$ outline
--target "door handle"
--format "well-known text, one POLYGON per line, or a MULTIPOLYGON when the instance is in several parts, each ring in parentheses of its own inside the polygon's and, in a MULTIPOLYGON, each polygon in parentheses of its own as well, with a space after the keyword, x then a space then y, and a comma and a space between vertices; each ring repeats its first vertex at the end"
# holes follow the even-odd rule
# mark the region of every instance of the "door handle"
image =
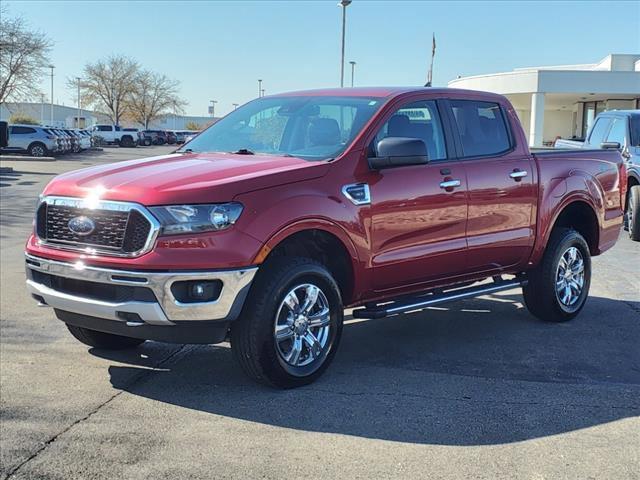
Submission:
POLYGON ((517 181, 520 181, 520 179, 526 177, 528 174, 528 172, 523 170, 516 169, 510 173, 509 176, 513 179, 517 181))
POLYGON ((448 189, 456 187, 459 187, 461 184, 460 180, 454 180, 456 179, 452 180, 444 181, 439 184, 441 189, 448 189))

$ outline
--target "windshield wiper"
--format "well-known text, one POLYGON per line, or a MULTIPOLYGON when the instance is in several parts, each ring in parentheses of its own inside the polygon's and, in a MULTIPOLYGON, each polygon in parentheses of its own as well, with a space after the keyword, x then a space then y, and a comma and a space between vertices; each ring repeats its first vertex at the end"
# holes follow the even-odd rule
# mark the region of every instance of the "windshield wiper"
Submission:
POLYGON ((239 150, 232 152, 233 154, 246 155, 252 155, 256 154, 251 150, 244 148, 239 149, 239 150))

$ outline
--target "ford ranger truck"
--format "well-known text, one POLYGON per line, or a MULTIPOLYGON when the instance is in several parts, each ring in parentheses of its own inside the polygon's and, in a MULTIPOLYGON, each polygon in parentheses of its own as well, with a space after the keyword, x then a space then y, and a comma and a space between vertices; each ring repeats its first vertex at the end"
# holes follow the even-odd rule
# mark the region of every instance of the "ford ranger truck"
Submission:
POLYGON ((527 309, 542 321, 561 322, 574 318, 586 304, 591 278, 591 258, 614 246, 622 226, 627 174, 618 150, 583 150, 531 153, 512 105, 501 95, 452 89, 380 87, 295 92, 259 98, 235 110, 172 154, 76 170, 56 177, 45 188, 36 211, 33 232, 26 245, 27 288, 37 302, 51 307, 77 340, 100 349, 132 348, 147 340, 184 343, 218 343, 230 339, 232 350, 243 370, 254 379, 281 388, 301 386, 317 379, 333 360, 341 338, 344 308, 353 308, 355 318, 380 318, 450 301, 521 287, 527 309))

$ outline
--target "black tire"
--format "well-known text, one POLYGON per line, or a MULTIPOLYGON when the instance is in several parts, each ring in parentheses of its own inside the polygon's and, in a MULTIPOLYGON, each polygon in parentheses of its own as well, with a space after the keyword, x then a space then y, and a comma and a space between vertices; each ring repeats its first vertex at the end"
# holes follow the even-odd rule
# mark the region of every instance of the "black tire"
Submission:
POLYGON ((589 248, 582 235, 573 229, 559 228, 553 232, 546 249, 541 262, 536 269, 528 272, 528 283, 523 288, 524 300, 529 312, 541 320, 552 322, 563 322, 573 319, 582 309, 588 296, 591 277, 591 260, 589 248), (556 290, 556 284, 560 270, 559 265, 562 258, 573 247, 578 250, 582 260, 584 273, 582 287, 574 303, 568 305, 563 303, 556 290))
POLYGON ((31 144, 30 144, 28 148, 28 152, 30 156, 35 157, 41 157, 45 156, 49 153, 47 148, 43 143, 39 142, 35 142, 31 144))
POLYGON ((626 215, 626 219, 629 236, 633 241, 640 241, 640 185, 635 185, 630 188, 626 215))
POLYGON ((135 144, 132 137, 127 135, 128 136, 123 136, 120 141, 120 146, 122 147, 126 147, 130 148, 135 146, 135 144))
POLYGON ((275 258, 265 263, 256 277, 240 317, 231 325, 231 344, 234 355, 245 373, 254 380, 278 388, 292 388, 310 384, 322 374, 333 360, 341 338, 343 322, 343 306, 339 288, 329 272, 322 264, 308 258, 292 257, 275 258), (288 365, 280 350, 280 342, 275 341, 275 330, 284 299, 292 290, 308 283, 315 285, 320 289, 329 310, 326 342, 315 360, 311 360, 311 347, 300 339, 300 345, 307 349, 307 359, 312 362, 305 366, 296 366, 288 365))
POLYGON ((145 138, 144 141, 144 145, 146 146, 150 146, 152 143, 150 138, 145 138))
POLYGON ((119 350, 133 348, 144 342, 146 340, 105 333, 67 324, 67 328, 74 337, 81 342, 86 345, 97 348, 109 350, 119 350))

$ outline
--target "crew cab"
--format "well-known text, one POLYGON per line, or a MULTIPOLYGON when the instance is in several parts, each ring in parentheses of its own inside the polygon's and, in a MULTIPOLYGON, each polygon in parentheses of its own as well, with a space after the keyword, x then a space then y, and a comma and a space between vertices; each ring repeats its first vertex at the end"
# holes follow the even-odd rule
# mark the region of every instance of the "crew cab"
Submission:
POLYGON ((626 163, 628 192, 625 203, 625 227, 628 231, 631 239, 640 242, 640 110, 615 110, 603 112, 598 115, 584 142, 559 139, 556 143, 557 148, 599 149, 598 148, 619 150, 626 163))
POLYGON ((105 143, 114 144, 124 147, 135 147, 138 143, 138 137, 137 132, 126 131, 117 125, 109 125, 106 124, 102 125, 94 125, 92 128, 92 136, 96 139, 98 139, 105 143))
POLYGON ((317 90, 261 97, 233 111, 172 154, 72 171, 53 179, 43 191, 26 249, 27 288, 38 303, 50 306, 78 340, 95 348, 132 348, 147 340, 187 343, 218 343, 230 339, 232 351, 245 372, 254 379, 284 389, 313 382, 331 363, 340 342, 345 308, 353 308, 355 318, 379 318, 464 298, 521 287, 528 310, 541 321, 560 322, 574 318, 586 304, 591 278, 591 259, 614 246, 622 224, 626 174, 621 156, 617 150, 583 150, 531 153, 512 105, 501 95, 452 89, 383 87, 317 90))

